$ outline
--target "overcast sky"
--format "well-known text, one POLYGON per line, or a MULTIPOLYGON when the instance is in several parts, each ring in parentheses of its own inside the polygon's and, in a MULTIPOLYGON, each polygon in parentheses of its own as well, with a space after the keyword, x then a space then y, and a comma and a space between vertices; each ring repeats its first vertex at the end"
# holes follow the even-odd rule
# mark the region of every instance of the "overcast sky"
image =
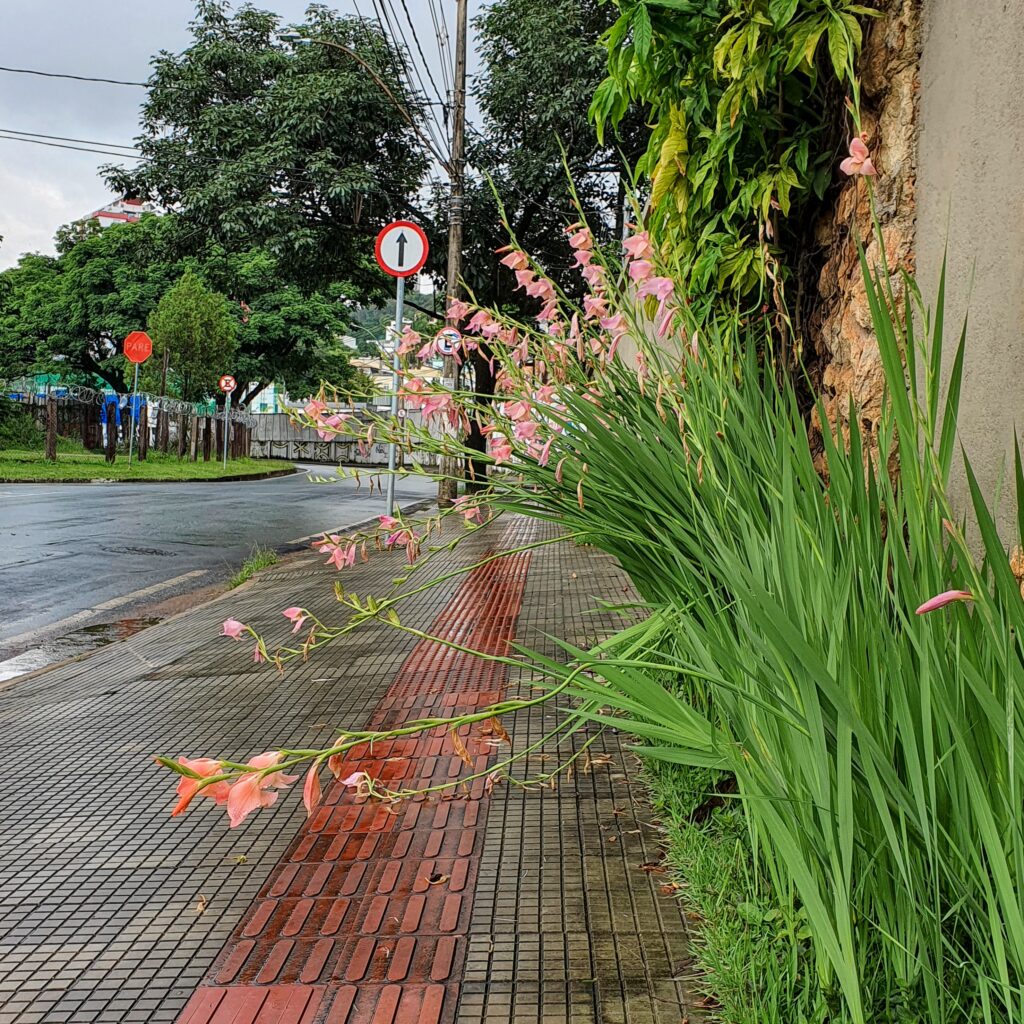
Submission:
MULTIPOLYGON (((188 24, 194 12, 193 0, 0 0, 0 66, 143 82, 149 76, 149 58, 160 49, 179 51, 189 44, 188 24)), ((0 139, 0 268, 12 265, 24 251, 52 252, 55 229, 111 201, 97 170, 103 163, 116 162, 113 157, 0 139)), ((0 130, 36 133, 131 146, 138 129, 139 106, 145 91, 138 88, 46 78, 0 71, 0 130)), ((434 32, 426 0, 408 0, 408 6, 437 83, 441 83, 434 32)), ((275 11, 287 21, 301 21, 308 0, 263 0, 254 6, 275 11)), ((441 0, 454 35, 454 0, 441 0)), ((352 0, 334 0, 337 10, 355 14, 352 0)), ((363 14, 372 13, 372 0, 355 0, 363 14)), ((483 6, 483 0, 469 0, 470 18, 483 6)), ((472 29, 470 36, 470 69, 474 68, 472 29)))

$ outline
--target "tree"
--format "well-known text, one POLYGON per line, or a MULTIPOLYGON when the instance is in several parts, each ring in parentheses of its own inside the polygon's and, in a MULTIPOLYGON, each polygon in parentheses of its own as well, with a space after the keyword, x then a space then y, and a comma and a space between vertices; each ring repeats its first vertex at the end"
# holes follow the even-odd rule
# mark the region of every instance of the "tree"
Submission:
POLYGON ((174 392, 185 401, 198 402, 217 392, 217 379, 231 366, 236 347, 236 327, 226 297, 208 290, 193 271, 186 271, 179 280, 165 293, 149 318, 148 329, 153 341, 153 368, 162 363, 166 355, 174 392))
MULTIPOLYGON (((483 114, 483 131, 470 130, 466 154, 472 171, 467 180, 463 277, 480 302, 498 306, 513 304, 526 312, 537 305, 515 291, 515 276, 493 259, 494 250, 508 242, 493 192, 497 190, 510 225, 525 250, 539 258, 554 279, 574 295, 582 286, 563 229, 575 219, 569 176, 598 234, 621 233, 622 196, 619 177, 645 145, 644 129, 635 119, 622 124, 619 135, 601 144, 586 114, 591 98, 606 69, 606 53, 598 41, 615 14, 598 0, 494 0, 474 22, 483 68, 473 92, 483 114), (619 154, 619 146, 626 151, 625 163, 619 154)), ((447 221, 447 194, 440 187, 434 194, 435 221, 439 226, 447 221)), ((444 280, 443 259, 432 261, 434 276, 444 280)), ((438 237, 434 252, 447 251, 438 237)))
POLYGON ((0 273, 0 377, 16 377, 40 369, 38 348, 47 318, 45 312, 54 304, 58 278, 55 259, 37 254, 25 254, 16 265, 0 273))
POLYGON ((115 191, 149 198, 178 213, 187 245, 190 232, 219 244, 229 253, 264 247, 278 259, 281 276, 307 292, 339 280, 351 283, 364 298, 382 293, 385 283, 373 260, 373 239, 379 227, 398 213, 411 211, 408 199, 418 188, 427 163, 421 143, 366 67, 373 70, 416 124, 422 120, 421 109, 406 83, 406 60, 368 20, 339 16, 320 4, 309 7, 305 24, 295 27, 302 36, 336 43, 355 51, 364 65, 345 52, 318 42, 295 46, 281 41, 278 16, 246 5, 232 15, 225 0, 200 0, 192 28, 193 42, 181 55, 162 51, 154 61, 138 144, 145 159, 134 169, 108 167, 105 174, 115 191))

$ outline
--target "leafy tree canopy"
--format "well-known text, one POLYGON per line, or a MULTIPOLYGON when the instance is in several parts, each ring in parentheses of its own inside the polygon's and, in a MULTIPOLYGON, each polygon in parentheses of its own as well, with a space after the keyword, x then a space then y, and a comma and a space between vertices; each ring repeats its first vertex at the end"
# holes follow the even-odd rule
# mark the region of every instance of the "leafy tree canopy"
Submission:
MULTIPOLYGON (((598 0, 494 0, 475 21, 482 68, 473 92, 483 114, 483 130, 469 130, 466 150, 471 171, 467 181, 463 278, 481 302, 498 305, 521 302, 512 273, 496 265, 494 250, 508 241, 487 175, 493 182, 513 230, 525 250, 538 257, 559 283, 574 293, 581 286, 563 230, 574 219, 570 177, 594 226, 610 235, 621 228, 619 176, 647 143, 643 125, 627 119, 621 123, 618 137, 611 135, 601 144, 586 114, 592 97, 606 70, 607 55, 598 40, 616 13, 598 0)), ((438 188, 433 199, 437 224, 447 222, 447 190, 438 188)), ((440 238, 435 243, 434 271, 443 274, 445 246, 440 238)))
POLYGON ((291 28, 301 36, 340 44, 355 52, 364 64, 337 48, 319 42, 297 43, 281 41, 282 24, 276 15, 245 4, 233 14, 226 0, 200 0, 192 27, 193 43, 179 55, 164 51, 155 58, 138 144, 144 158, 136 168, 106 168, 108 180, 116 192, 149 198, 178 213, 186 230, 180 239, 187 247, 190 231, 219 243, 228 253, 263 247, 278 260, 279 275, 307 291, 342 278, 367 297, 381 293, 386 283, 373 261, 373 237, 383 222, 409 210, 407 198, 417 190, 426 166, 421 144, 366 68, 371 68, 418 123, 422 112, 406 83, 406 58, 367 20, 341 16, 319 4, 308 7, 305 23, 291 28))
POLYGON ((147 363, 147 376, 150 381, 159 374, 159 366, 165 361, 168 369, 168 391, 187 401, 198 402, 215 392, 218 378, 232 365, 236 344, 236 322, 225 296, 207 289, 193 271, 186 271, 178 281, 166 291, 148 320, 148 329, 153 342, 153 359, 147 363))

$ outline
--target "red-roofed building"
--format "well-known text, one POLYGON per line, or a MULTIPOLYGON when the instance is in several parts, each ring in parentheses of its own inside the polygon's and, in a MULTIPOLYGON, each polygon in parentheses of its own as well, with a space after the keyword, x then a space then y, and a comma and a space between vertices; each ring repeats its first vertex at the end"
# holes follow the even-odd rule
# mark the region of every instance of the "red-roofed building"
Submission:
POLYGON ((144 213, 155 213, 159 212, 155 204, 132 198, 122 198, 115 201, 80 219, 84 221, 97 220, 102 227, 106 227, 116 223, 138 221, 144 213))

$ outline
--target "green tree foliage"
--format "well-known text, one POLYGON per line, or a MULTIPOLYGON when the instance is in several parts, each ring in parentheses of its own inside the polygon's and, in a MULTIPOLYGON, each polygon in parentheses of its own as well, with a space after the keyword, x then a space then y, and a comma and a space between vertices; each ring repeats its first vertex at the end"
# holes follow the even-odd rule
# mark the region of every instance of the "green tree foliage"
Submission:
POLYGON ((153 342, 154 351, 150 373, 166 359, 169 370, 168 391, 187 401, 200 401, 215 393, 218 378, 231 367, 237 343, 235 319, 224 296, 209 290, 192 271, 188 271, 163 295, 148 322, 148 330, 153 342))
MULTIPOLYGON (((494 261, 494 250, 508 242, 488 176, 493 182, 513 230, 523 247, 536 256, 558 282, 575 294, 580 280, 562 229, 575 219, 569 180, 570 174, 594 228, 612 234, 622 205, 618 177, 642 151, 647 132, 628 116, 619 123, 621 137, 599 141, 585 111, 604 73, 606 57, 598 39, 614 18, 614 11, 596 0, 493 0, 474 21, 482 70, 472 91, 483 115, 482 130, 470 129, 466 140, 470 172, 467 183, 463 277, 478 299, 491 305, 522 304, 512 273, 494 261), (619 147, 627 152, 627 163, 620 158, 619 147)), ((435 242, 432 265, 439 280, 443 280, 446 246, 440 236, 435 242)), ((437 224, 447 222, 447 189, 439 187, 433 200, 437 224)))
MULTIPOLYGON (((191 232, 235 252, 263 246, 277 258, 280 275, 306 291, 343 278, 366 296, 379 292, 385 281, 373 261, 373 236, 384 222, 409 209, 407 199, 418 187, 426 165, 421 144, 371 75, 351 55, 321 43, 294 44, 280 40, 281 24, 277 16, 245 4, 232 14, 225 0, 200 0, 192 27, 193 42, 181 55, 163 51, 155 59, 138 145, 145 159, 134 169, 107 167, 107 177, 116 192, 147 197, 180 214, 187 247, 191 232)), ((366 20, 339 16, 322 5, 312 5, 297 32, 312 39, 327 40, 349 47, 384 81, 415 122, 422 116, 406 83, 406 59, 366 20)))
POLYGON ((806 247, 816 205, 833 179, 837 145, 845 134, 839 122, 844 87, 851 90, 856 110, 857 84, 854 69, 863 38, 858 17, 878 13, 846 0, 612 0, 620 15, 604 35, 608 74, 594 95, 590 113, 600 132, 620 123, 636 103, 644 107, 655 130, 637 169, 652 182, 650 227, 673 247, 690 294, 710 300, 720 292, 758 303, 767 297, 766 279, 775 259, 806 247))
POLYGON ((36 254, 25 254, 16 266, 0 273, 0 377, 15 377, 39 369, 38 342, 44 332, 45 312, 54 301, 57 282, 56 259, 36 254))

